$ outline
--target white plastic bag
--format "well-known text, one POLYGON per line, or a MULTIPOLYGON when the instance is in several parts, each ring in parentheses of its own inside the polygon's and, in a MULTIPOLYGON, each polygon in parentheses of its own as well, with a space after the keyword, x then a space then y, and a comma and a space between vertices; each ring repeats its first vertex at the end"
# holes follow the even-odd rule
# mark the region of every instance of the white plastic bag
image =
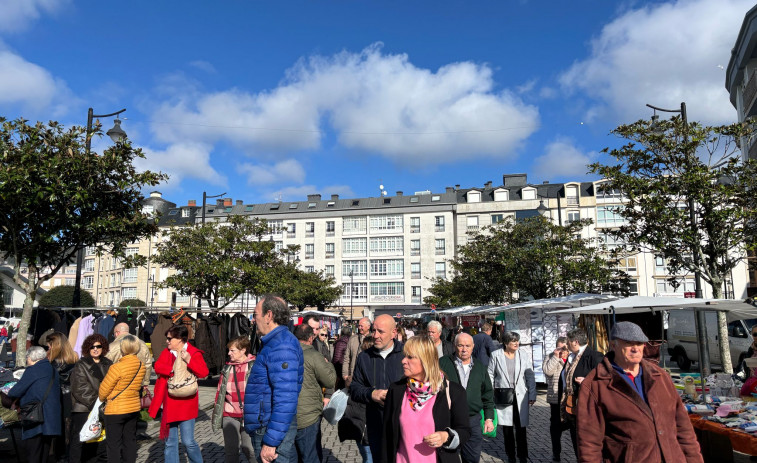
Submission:
POLYGON ((98 398, 89 414, 87 419, 80 432, 79 436, 80 442, 97 441, 104 439, 104 429, 103 425, 99 420, 99 408, 102 403, 99 398, 98 398))
POLYGON ((342 417, 346 409, 349 396, 348 397, 347 389, 342 389, 333 393, 327 406, 324 408, 323 413, 324 418, 332 425, 336 425, 337 423, 342 417))

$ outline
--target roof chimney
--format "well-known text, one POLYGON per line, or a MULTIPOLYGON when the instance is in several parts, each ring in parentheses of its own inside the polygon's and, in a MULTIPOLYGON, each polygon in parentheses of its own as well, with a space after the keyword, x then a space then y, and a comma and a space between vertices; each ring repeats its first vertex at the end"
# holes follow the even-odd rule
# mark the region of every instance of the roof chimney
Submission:
POLYGON ((543 184, 549 184, 549 181, 543 181, 543 184))
POLYGON ((308 201, 320 201, 321 199, 321 195, 319 194, 308 194, 307 197, 308 201))
POLYGON ((232 198, 224 198, 223 203, 223 205, 227 207, 232 206, 232 198))
POLYGON ((243 200, 237 200, 236 203, 236 205, 243 205, 243 200))
POLYGON ((196 200, 188 200, 188 206, 196 206, 196 200))
POLYGON ((396 191, 396 196, 400 197, 403 196, 403 191, 396 191))
POLYGON ((522 187, 527 185, 527 174, 503 174, 503 187, 522 187))
POLYGON ((487 190, 488 189, 492 187, 492 181, 487 181, 484 186, 487 190))
POLYGON ((446 191, 444 192, 449 193, 453 193, 455 191, 454 187, 446 187, 446 191))
POLYGON ((335 201, 339 199, 339 195, 337 194, 332 194, 331 196, 331 200, 334 201, 335 201))
POLYGON ((460 184, 456 184, 455 186, 455 190, 459 190, 461 185, 460 184))
POLYGON ((217 199, 216 202, 216 206, 219 207, 224 207, 225 205, 225 200, 223 199, 217 199))

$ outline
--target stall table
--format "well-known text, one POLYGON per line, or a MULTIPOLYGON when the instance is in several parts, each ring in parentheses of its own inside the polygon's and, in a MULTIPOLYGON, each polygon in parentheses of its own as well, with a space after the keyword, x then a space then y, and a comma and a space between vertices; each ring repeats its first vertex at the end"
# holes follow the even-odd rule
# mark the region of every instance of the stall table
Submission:
POLYGON ((732 455, 734 451, 742 453, 750 456, 757 456, 757 436, 737 430, 727 428, 721 424, 704 419, 698 415, 690 414, 689 417, 697 435, 705 461, 722 462, 733 461, 732 455))

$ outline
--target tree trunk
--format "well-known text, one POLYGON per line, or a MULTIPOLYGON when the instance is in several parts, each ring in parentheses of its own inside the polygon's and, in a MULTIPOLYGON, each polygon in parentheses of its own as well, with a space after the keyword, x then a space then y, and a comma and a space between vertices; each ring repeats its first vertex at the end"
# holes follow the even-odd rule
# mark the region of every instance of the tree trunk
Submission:
POLYGON ((17 334, 17 344, 15 366, 26 367, 26 341, 37 291, 37 281, 36 277, 37 271, 31 264, 28 268, 29 275, 28 282, 20 286, 25 289, 26 293, 24 303, 22 316, 17 334))
MULTIPOLYGON (((728 330, 726 312, 722 311, 717 311, 718 327, 718 344, 720 352, 721 364, 724 372, 731 374, 733 373, 732 361, 730 353, 728 330)), ((723 295, 722 286, 722 280, 718 278, 713 278, 711 285, 714 299, 721 299, 723 295)))

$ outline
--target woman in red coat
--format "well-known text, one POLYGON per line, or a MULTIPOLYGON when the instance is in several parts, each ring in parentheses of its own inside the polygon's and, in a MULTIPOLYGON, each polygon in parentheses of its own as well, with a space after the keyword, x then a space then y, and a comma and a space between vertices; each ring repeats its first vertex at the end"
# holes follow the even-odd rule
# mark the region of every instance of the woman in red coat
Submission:
POLYGON ((164 453, 165 463, 179 463, 179 457, 178 442, 180 433, 182 442, 186 448, 188 460, 193 463, 202 463, 203 459, 200 448, 194 437, 195 420, 198 416, 199 403, 197 393, 188 397, 177 398, 168 394, 168 380, 173 374, 174 362, 180 356, 185 363, 188 370, 198 378, 208 377, 209 371, 203 357, 203 352, 188 343, 188 331, 185 325, 174 325, 165 332, 167 347, 161 354, 153 366, 158 378, 154 388, 154 397, 149 410, 150 417, 155 418, 162 405, 163 409, 161 420, 160 439, 166 439, 164 453))

